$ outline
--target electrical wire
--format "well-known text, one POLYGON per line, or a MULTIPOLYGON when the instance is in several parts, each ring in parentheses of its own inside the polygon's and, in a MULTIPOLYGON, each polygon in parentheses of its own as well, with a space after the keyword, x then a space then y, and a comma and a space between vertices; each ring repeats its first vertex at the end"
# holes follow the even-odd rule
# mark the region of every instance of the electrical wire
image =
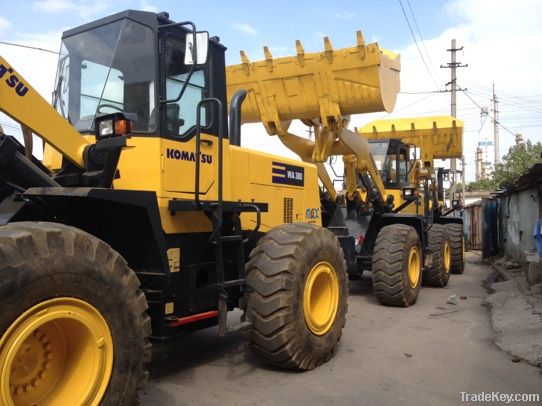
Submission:
POLYGON ((29 49, 36 50, 44 52, 52 53, 58 55, 61 53, 52 50, 26 45, 9 42, 4 41, 0 41, 0 44, 11 46, 19 47, 29 49))
POLYGON ((443 93, 442 91, 438 90, 436 91, 401 91, 398 93, 403 94, 408 94, 413 95, 422 94, 443 93))
POLYGON ((426 55, 428 59, 430 66, 433 66, 433 64, 429 53, 426 47, 425 42, 423 38, 416 19, 415 15, 411 6, 410 0, 406 0, 410 11, 413 18, 414 22, 416 28, 420 39, 426 55))
MULTIPOLYGON (((470 92, 466 90, 465 89, 464 93, 476 106, 482 110, 482 108, 469 94, 470 92)), ((509 129, 497 120, 492 120, 506 131, 515 136, 515 133, 514 133, 509 129)))
POLYGON ((439 87, 431 72, 420 48, 417 40, 409 20, 402 2, 402 0, 398 0, 404 16, 411 34, 423 63, 431 79, 437 90, 439 90, 439 87))

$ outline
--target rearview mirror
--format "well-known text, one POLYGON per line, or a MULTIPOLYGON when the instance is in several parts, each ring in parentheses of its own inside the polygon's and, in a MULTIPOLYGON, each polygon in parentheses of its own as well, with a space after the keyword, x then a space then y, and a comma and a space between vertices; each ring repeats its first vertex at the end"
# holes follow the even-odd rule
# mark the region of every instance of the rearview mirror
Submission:
POLYGON ((196 32, 194 36, 192 33, 188 33, 186 37, 185 62, 184 60, 185 65, 190 65, 194 64, 194 63, 198 65, 206 63, 208 54, 208 40, 209 36, 208 32, 205 31, 201 32, 196 32))

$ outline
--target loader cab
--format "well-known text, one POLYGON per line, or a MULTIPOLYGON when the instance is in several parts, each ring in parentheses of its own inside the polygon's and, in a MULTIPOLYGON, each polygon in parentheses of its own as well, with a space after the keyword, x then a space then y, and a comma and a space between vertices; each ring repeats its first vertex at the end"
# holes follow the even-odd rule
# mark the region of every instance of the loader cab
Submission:
MULTIPOLYGON (((196 121, 196 106, 203 98, 216 97, 226 105, 226 97, 224 48, 217 39, 207 40, 205 35, 197 36, 200 40, 195 42, 192 32, 196 27, 192 24, 175 24, 166 13, 153 13, 129 10, 93 22, 68 31, 63 34, 54 92, 54 106, 81 134, 93 134, 95 119, 104 114, 121 113, 133 122, 133 135, 145 137, 158 136, 182 141, 190 139, 195 135, 196 121), (194 64, 188 52, 200 56, 194 64)), ((202 132, 213 135, 218 134, 218 116, 215 106, 206 106, 202 111, 202 132)))
POLYGON ((371 152, 383 183, 386 189, 401 189, 409 183, 408 176, 413 163, 410 161, 409 146, 396 139, 386 139, 382 140, 370 140, 371 152))

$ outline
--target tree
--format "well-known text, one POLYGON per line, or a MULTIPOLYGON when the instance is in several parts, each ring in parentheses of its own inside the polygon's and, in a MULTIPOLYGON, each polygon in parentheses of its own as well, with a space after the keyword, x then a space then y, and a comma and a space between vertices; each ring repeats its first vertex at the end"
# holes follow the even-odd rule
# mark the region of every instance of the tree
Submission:
POLYGON ((469 192, 487 191, 491 191, 497 189, 498 185, 495 179, 482 179, 476 182, 470 182, 466 187, 469 192))
POLYGON ((494 176, 494 181, 499 188, 506 189, 511 188, 517 179, 528 170, 536 163, 541 161, 542 155, 542 144, 538 142, 534 144, 528 139, 525 143, 512 146, 503 158, 501 163, 497 164, 494 176))

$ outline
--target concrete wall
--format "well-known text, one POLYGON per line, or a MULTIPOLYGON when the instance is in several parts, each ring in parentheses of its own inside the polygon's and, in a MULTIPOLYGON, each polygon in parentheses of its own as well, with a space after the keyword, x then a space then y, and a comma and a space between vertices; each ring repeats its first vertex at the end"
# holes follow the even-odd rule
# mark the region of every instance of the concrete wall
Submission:
POLYGON ((533 236, 534 228, 541 216, 540 201, 539 193, 537 189, 533 188, 500 198, 500 203, 502 222, 502 227, 501 231, 504 255, 509 257, 513 260, 520 263, 526 263, 525 250, 535 250, 535 246, 533 236))

